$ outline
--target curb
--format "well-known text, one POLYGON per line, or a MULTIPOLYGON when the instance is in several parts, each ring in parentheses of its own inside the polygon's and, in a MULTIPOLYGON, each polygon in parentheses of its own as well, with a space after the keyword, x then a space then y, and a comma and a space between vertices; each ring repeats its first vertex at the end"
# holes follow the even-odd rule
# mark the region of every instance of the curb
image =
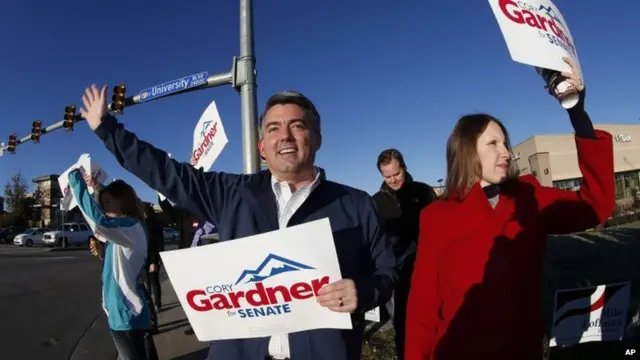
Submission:
POLYGON ((76 344, 68 360, 112 360, 117 358, 118 354, 109 331, 105 315, 102 311, 89 326, 76 344))

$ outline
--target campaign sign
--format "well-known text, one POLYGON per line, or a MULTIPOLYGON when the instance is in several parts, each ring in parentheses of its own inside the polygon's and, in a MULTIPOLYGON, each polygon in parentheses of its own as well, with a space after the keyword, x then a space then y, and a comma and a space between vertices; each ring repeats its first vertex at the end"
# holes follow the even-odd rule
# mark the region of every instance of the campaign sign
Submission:
MULTIPOLYGON (((63 195, 60 204, 60 209, 64 211, 70 210, 77 206, 77 203, 70 190, 69 183, 69 173, 75 169, 79 169, 83 175, 89 170, 98 183, 102 184, 108 179, 108 173, 95 162, 92 161, 90 154, 82 154, 76 163, 71 166, 58 177, 58 183, 63 195)), ((94 192, 94 188, 90 187, 88 189, 90 193, 94 192)))
POLYGON ((550 0, 528 0, 524 1, 508 0, 488 0, 496 18, 513 60, 522 63, 537 67, 564 72, 571 72, 571 68, 561 58, 566 57, 573 58, 578 68, 578 75, 582 74, 574 41, 567 24, 557 7, 550 0))
POLYGON ((212 101, 204 112, 196 125, 193 135, 193 144, 192 155, 196 168, 203 168, 205 172, 210 170, 213 164, 225 147, 228 141, 215 101, 212 101))
POLYGON ((373 322, 380 322, 380 307, 377 307, 373 309, 366 312, 364 316, 365 320, 373 322))
POLYGON ((162 252, 161 256, 171 283, 199 341, 263 337, 278 334, 325 328, 352 329, 350 313, 335 312, 319 305, 316 298, 321 287, 342 279, 329 219, 319 220, 249 237, 198 247, 162 252))
POLYGON ((621 340, 626 326, 631 291, 629 282, 603 285, 590 287, 556 291, 550 345, 551 347, 576 344, 585 342, 621 340))
POLYGON ((208 76, 208 72, 202 72, 200 73, 194 74, 170 81, 145 89, 140 92, 140 103, 148 101, 174 93, 206 84, 208 76))

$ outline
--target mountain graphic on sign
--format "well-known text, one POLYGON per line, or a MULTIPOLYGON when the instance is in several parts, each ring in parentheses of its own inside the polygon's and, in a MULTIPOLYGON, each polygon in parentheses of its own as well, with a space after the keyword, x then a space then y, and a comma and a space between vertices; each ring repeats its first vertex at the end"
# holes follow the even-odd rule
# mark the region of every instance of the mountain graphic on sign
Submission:
POLYGON ((212 121, 205 121, 203 124, 203 129, 201 133, 201 136, 204 137, 209 126, 211 125, 212 121))
POLYGON ((269 254, 261 264, 254 270, 244 270, 238 279, 234 284, 245 283, 260 282, 268 278, 287 272, 303 270, 312 270, 316 268, 273 254, 269 254))
POLYGON ((554 7, 541 5, 540 4, 539 11, 541 10, 546 12, 548 16, 557 22, 558 24, 559 25, 564 27, 564 26, 560 20, 558 15, 556 14, 554 9, 552 8, 554 7))

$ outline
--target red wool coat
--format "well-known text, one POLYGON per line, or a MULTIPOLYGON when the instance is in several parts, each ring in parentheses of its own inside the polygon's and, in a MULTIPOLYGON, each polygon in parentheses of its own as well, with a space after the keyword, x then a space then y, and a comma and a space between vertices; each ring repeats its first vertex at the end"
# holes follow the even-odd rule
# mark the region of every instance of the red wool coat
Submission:
POLYGON ((546 235, 567 233, 585 230, 604 222, 613 212, 615 200, 612 135, 596 129, 596 140, 576 138, 578 160, 584 181, 580 190, 576 192, 541 186, 534 177, 529 175, 501 185, 499 201, 495 209, 491 207, 480 185, 476 184, 466 198, 460 202, 439 200, 424 209, 421 214, 419 243, 407 310, 405 353, 405 360, 461 360, 466 359, 519 360, 542 359, 543 327, 541 308, 542 268, 546 235))

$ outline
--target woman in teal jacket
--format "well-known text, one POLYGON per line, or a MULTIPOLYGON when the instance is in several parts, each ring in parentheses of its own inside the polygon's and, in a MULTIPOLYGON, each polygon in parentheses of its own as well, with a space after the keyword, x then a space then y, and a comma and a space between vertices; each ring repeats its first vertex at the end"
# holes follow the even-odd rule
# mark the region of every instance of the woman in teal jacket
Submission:
POLYGON ((82 214, 93 231, 95 238, 103 244, 98 251, 102 255, 103 263, 102 280, 103 306, 108 319, 108 323, 120 358, 128 360, 150 360, 147 355, 146 342, 150 341, 149 331, 151 327, 150 310, 141 278, 143 274, 147 255, 147 238, 144 226, 144 216, 138 204, 138 199, 132 187, 121 180, 114 181, 100 190, 98 204, 91 195, 80 171, 76 169, 69 173, 69 186, 82 214))

